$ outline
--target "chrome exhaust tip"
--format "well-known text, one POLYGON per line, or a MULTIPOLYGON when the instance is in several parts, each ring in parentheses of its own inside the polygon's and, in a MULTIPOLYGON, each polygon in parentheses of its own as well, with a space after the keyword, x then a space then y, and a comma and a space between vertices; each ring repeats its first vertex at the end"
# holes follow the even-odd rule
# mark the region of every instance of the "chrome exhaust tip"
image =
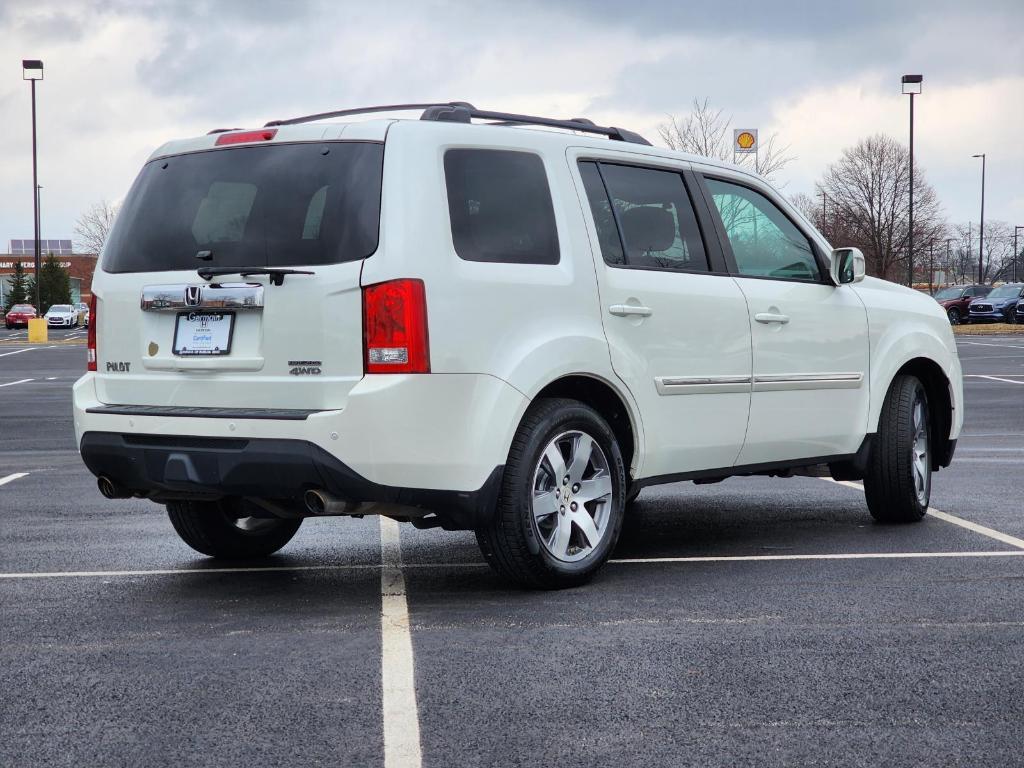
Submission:
POLYGON ((347 514, 355 505, 348 501, 339 499, 320 489, 310 489, 304 493, 304 502, 307 509, 313 516, 336 515, 347 514))
POLYGON ((132 495, 128 490, 120 486, 107 476, 100 476, 97 480, 97 486, 101 494, 108 499, 121 499, 130 498, 132 495))

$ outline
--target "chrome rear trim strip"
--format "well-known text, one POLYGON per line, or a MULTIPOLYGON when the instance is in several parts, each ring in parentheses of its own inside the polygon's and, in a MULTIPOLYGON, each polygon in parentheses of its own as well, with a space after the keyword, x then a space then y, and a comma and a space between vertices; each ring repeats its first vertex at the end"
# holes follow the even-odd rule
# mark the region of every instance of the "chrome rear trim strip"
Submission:
POLYGON ((140 306, 143 311, 181 311, 211 309, 236 310, 262 310, 264 303, 264 285, 249 283, 214 283, 212 284, 174 284, 145 286, 142 290, 140 306))

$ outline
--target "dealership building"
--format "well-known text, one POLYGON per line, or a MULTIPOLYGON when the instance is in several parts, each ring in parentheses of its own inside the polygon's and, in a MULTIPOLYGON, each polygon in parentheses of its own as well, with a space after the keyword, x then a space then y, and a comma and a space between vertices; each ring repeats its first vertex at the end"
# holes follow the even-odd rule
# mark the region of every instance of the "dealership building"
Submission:
MULTIPOLYGON (((56 240, 40 240, 42 260, 52 253, 60 265, 69 272, 72 302, 88 302, 91 297, 91 284, 97 260, 97 255, 74 253, 71 239, 60 239, 56 240)), ((10 240, 7 254, 0 253, 0 308, 6 303, 6 296, 11 284, 11 279, 16 263, 20 262, 26 275, 30 276, 34 274, 34 240, 30 239, 10 240)))

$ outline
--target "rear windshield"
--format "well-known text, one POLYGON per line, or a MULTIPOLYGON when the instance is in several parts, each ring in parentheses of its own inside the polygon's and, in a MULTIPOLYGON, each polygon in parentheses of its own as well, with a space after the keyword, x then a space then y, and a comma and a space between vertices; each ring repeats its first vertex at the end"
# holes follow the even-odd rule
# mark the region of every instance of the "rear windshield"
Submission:
POLYGON ((10 313, 25 313, 34 312, 34 308, 28 305, 16 305, 11 308, 10 313))
POLYGON ((355 142, 335 142, 252 146, 192 153, 149 161, 135 181, 104 250, 102 266, 108 272, 164 271, 229 266, 293 266, 337 263, 365 258, 377 249, 384 144, 355 142))

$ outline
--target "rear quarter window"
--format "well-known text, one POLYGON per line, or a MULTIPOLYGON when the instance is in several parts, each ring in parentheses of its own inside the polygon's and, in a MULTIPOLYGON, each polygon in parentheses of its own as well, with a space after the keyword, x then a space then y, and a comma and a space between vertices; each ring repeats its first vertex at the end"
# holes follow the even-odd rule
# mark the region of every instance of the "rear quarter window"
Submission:
POLYGON ((464 260, 496 263, 557 264, 560 258, 557 232, 551 194, 543 162, 539 156, 528 152, 482 149, 450 149, 444 155, 445 176, 453 244, 457 255, 464 260))

